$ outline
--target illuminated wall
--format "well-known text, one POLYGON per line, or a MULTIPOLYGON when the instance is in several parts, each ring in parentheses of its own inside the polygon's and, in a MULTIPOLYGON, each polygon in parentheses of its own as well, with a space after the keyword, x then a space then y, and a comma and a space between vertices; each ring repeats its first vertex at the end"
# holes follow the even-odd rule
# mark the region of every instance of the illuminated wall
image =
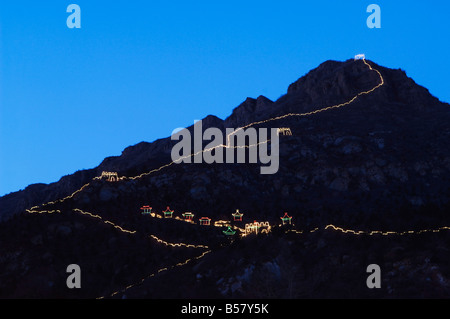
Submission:
POLYGON ((277 133, 279 136, 281 132, 281 135, 285 135, 292 136, 292 133, 290 128, 278 128, 277 133))
POLYGON ((114 182, 119 180, 119 177, 117 172, 111 172, 103 171, 100 178, 104 178, 108 180, 110 182, 114 182))

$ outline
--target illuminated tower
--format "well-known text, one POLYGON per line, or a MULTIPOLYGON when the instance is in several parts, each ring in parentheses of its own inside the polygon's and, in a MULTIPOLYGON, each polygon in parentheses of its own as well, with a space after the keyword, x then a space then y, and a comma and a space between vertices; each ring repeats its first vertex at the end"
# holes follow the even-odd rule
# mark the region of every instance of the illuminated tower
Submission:
POLYGON ((236 209, 236 212, 232 214, 234 222, 235 221, 242 221, 243 214, 239 212, 239 209, 236 209))
POLYGON ((171 210, 170 210, 169 206, 167 206, 166 211, 162 212, 164 213, 164 218, 172 218, 173 212, 175 211, 171 210))
POLYGON ((103 171, 101 175, 101 178, 105 178, 110 182, 114 182, 119 180, 118 173, 116 172, 111 172, 103 171))
POLYGON ((293 217, 288 216, 288 214, 286 211, 283 217, 281 217, 281 218, 283 225, 290 224, 291 224, 292 218, 293 217))
POLYGON ((224 234, 228 236, 229 236, 233 235, 237 232, 233 230, 232 231, 231 226, 228 226, 227 230, 223 231, 224 234))
POLYGON ((190 212, 186 212, 181 215, 186 219, 184 220, 188 221, 192 222, 193 220, 194 214, 190 212))

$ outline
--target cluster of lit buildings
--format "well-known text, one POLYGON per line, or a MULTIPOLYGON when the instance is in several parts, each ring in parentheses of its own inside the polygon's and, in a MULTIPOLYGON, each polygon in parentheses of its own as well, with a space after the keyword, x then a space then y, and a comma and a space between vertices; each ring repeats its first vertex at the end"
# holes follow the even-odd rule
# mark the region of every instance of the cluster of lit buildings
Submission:
MULTIPOLYGON (((195 215, 191 212, 186 212, 182 214, 182 218, 178 217, 174 217, 174 210, 171 210, 169 206, 162 213, 162 215, 152 212, 152 207, 146 205, 141 207, 142 214, 147 215, 151 215, 152 217, 163 218, 173 218, 186 221, 186 222, 195 223, 194 218, 195 215)), ((254 221, 254 222, 245 224, 245 228, 244 229, 237 227, 233 228, 238 229, 246 235, 253 233, 257 234, 262 233, 266 233, 270 232, 271 226, 268 221, 262 222, 254 221)), ((236 231, 231 227, 230 222, 228 221, 219 220, 214 223, 214 226, 219 227, 227 227, 227 230, 222 232, 226 235, 234 235, 236 231)), ((234 222, 243 222, 243 214, 237 208, 236 211, 231 214, 234 222)), ((281 217, 282 225, 290 225, 292 222, 292 218, 287 212, 281 217)), ((211 225, 211 218, 207 217, 200 217, 197 222, 201 225, 207 226, 211 225)))

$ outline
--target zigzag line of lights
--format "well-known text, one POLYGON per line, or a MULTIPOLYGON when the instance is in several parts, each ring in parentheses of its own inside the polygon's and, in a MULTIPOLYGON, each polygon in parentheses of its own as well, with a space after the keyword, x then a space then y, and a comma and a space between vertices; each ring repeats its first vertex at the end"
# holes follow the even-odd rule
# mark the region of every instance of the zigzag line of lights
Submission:
POLYGON ((367 63, 365 59, 362 61, 368 66, 371 71, 376 71, 380 78, 381 82, 377 85, 371 89, 366 91, 361 92, 356 95, 351 99, 346 102, 339 104, 322 108, 317 110, 312 111, 303 113, 290 113, 280 116, 264 120, 254 122, 239 128, 227 135, 227 144, 230 144, 229 140, 232 135, 239 131, 251 126, 262 124, 272 121, 283 119, 288 117, 295 116, 301 117, 316 114, 333 109, 337 109, 350 104, 356 100, 360 96, 368 94, 372 92, 383 85, 384 85, 384 80, 380 72, 372 67, 371 65, 367 63))
MULTIPOLYGON (((332 230, 348 234, 359 235, 370 235, 368 236, 379 235, 385 236, 394 235, 404 236, 403 235, 421 234, 431 232, 437 233, 446 230, 450 230, 450 226, 444 226, 433 229, 428 229, 400 231, 362 230, 345 229, 341 227, 329 224, 321 229, 327 230, 331 229, 332 230)), ((237 226, 232 226, 232 228, 240 231, 243 237, 253 232, 258 233, 258 229, 262 226, 267 228, 266 232, 270 232, 271 226, 268 222, 264 222, 259 223, 255 221, 255 223, 247 224, 245 230, 237 226)), ((135 234, 137 232, 125 229, 118 225, 108 220, 103 219, 100 215, 96 215, 76 208, 73 211, 99 219, 106 224, 110 224, 115 228, 125 233, 135 234)), ((167 246, 193 248, 201 248, 208 249, 208 245, 198 245, 183 243, 171 243, 163 240, 154 235, 150 235, 148 236, 167 246)), ((291 232, 298 234, 310 233, 320 230, 317 227, 309 231, 292 229, 286 230, 286 233, 291 232)), ((61 210, 49 210, 47 211, 30 211, 29 214, 45 214, 43 213, 52 214, 56 213, 60 214, 61 210)), ((214 223, 214 226, 218 227, 229 226, 229 221, 225 220, 219 220, 214 223)), ((283 226, 281 223, 279 227, 283 226)))
MULTIPOLYGON (((300 230, 290 229, 286 231, 286 233, 291 232, 293 232, 297 234, 303 234, 307 232, 311 233, 315 232, 319 230, 320 229, 316 227, 316 228, 313 229, 308 231, 300 230)), ((281 227, 282 225, 280 224, 279 226, 281 227)))
MULTIPOLYGON (((169 210, 169 207, 165 210, 170 212, 173 220, 181 221, 186 222, 192 224, 196 224, 196 222, 192 219, 194 215, 192 212, 186 212, 181 215, 185 218, 181 218, 178 216, 173 217, 174 210, 169 210)), ((237 229, 242 232, 245 232, 244 229, 237 227, 239 226, 232 225, 234 226, 231 225, 231 221, 227 220, 217 220, 216 222, 215 220, 213 226, 218 227, 231 227, 234 229, 237 229)), ((154 212, 151 212, 151 207, 147 205, 140 208, 145 211, 144 212, 143 214, 145 214, 155 218, 160 218, 160 219, 164 218, 163 216, 154 212), (147 209, 147 211, 144 210, 147 209)), ((241 221, 242 219, 243 214, 239 214, 240 218, 240 219, 236 221, 241 221)), ((211 220, 207 217, 204 217, 200 218, 200 223, 202 219, 207 219, 211 220)), ((232 213, 233 217, 237 215, 232 213)), ((201 225, 205 225, 207 224, 203 224, 201 225)), ((239 211, 238 209, 237 212, 239 211)))
MULTIPOLYGON (((197 260, 204 257, 207 254, 211 252, 211 250, 207 250, 198 256, 186 259, 185 261, 181 262, 178 263, 169 267, 164 267, 159 269, 155 272, 143 278, 138 282, 131 284, 120 290, 116 291, 108 296, 112 297, 116 295, 121 292, 123 292, 122 293, 131 288, 141 284, 146 280, 157 275, 158 274, 162 272, 171 270, 177 267, 180 267, 185 265, 192 261, 197 260)), ((96 298, 98 299, 103 299, 106 297, 104 296, 100 297, 96 298)))
POLYGON ((263 233, 269 233, 271 229, 271 227, 268 221, 264 222, 260 222, 254 221, 253 223, 249 223, 245 224, 245 229, 243 234, 242 235, 243 237, 248 235, 252 233, 258 234, 258 232, 263 233), (261 232, 260 230, 261 228, 261 232))
MULTIPOLYGON (((178 247, 197 248, 201 248, 208 249, 209 247, 205 245, 198 245, 183 243, 171 243, 163 240, 152 234, 148 236, 154 239, 158 242, 163 244, 167 246, 178 247)), ((104 223, 109 224, 116 228, 125 233, 135 234, 136 232, 137 231, 133 231, 127 230, 116 224, 108 220, 104 220, 100 215, 95 215, 91 213, 83 211, 79 209, 76 208, 72 211, 75 211, 85 215, 88 215, 95 218, 102 220, 104 223)))
MULTIPOLYGON (((269 138, 265 141, 250 145, 236 146, 231 146, 222 144, 187 155, 181 157, 176 160, 164 165, 160 167, 133 177, 127 177, 123 176, 118 178, 118 180, 124 180, 128 179, 133 180, 138 179, 151 174, 157 172, 178 162, 180 162, 184 159, 188 158, 193 157, 201 153, 211 152, 213 150, 219 147, 239 149, 240 148, 248 148, 257 146, 263 144, 267 143, 271 140, 269 138)), ((79 189, 67 196, 63 198, 48 202, 40 205, 34 206, 29 209, 26 209, 27 212, 32 213, 37 212, 37 209, 46 206, 58 203, 62 203, 67 200, 74 197, 78 193, 82 191, 82 190, 90 185, 90 182, 88 182, 79 189)), ((97 176, 92 179, 95 180, 101 180, 105 176, 97 176)))
POLYGON ((72 211, 80 213, 84 215, 88 215, 92 217, 100 219, 100 220, 106 224, 110 224, 111 225, 115 228, 120 230, 122 232, 126 233, 135 234, 136 233, 135 229, 134 231, 127 230, 116 224, 108 220, 103 219, 101 216, 92 214, 93 213, 86 212, 76 208, 72 211))
POLYGON ((180 157, 175 160, 160 167, 133 177, 129 177, 130 180, 133 180, 141 178, 144 176, 149 175, 158 171, 162 170, 162 169, 182 161, 185 159, 193 157, 200 154, 201 153, 211 152, 216 149, 221 147, 224 148, 231 148, 236 149, 245 148, 249 148, 257 146, 268 143, 271 139, 266 139, 268 140, 249 145, 243 145, 233 146, 222 144, 202 150, 186 155, 180 157))
MULTIPOLYGON (((25 210, 29 213, 34 213, 39 211, 35 210, 41 207, 63 202, 68 199, 73 198, 77 193, 82 191, 85 188, 90 185, 90 182, 84 185, 79 189, 72 193, 72 194, 65 197, 61 199, 58 199, 54 201, 50 201, 39 206, 34 206, 29 209, 27 209, 25 210)), ((96 179, 98 178, 93 178, 96 179)))
POLYGON ((446 226, 440 227, 441 228, 432 229, 412 230, 399 232, 395 231, 381 231, 377 230, 373 231, 366 231, 358 230, 346 229, 330 224, 324 227, 324 229, 330 229, 344 233, 356 235, 370 235, 368 236, 379 235, 385 236, 392 235, 400 235, 400 236, 412 234, 420 234, 430 232, 435 232, 435 233, 446 230, 450 230, 450 227, 446 226))
POLYGON ((154 239, 159 243, 161 243, 167 246, 175 247, 179 247, 196 248, 202 248, 206 249, 210 248, 208 246, 199 244, 199 245, 190 244, 182 243, 171 243, 163 240, 154 235, 150 235, 150 237, 154 239))
MULTIPOLYGON (((231 221, 227 220, 216 220, 218 221, 214 221, 213 226, 216 227, 230 227, 235 230, 239 230, 243 235, 246 232, 245 229, 239 227, 235 225, 231 225, 231 221)), ((172 218, 175 220, 185 222, 192 224, 197 224, 193 219, 183 218, 178 217, 180 216, 176 216, 172 218)), ((163 217, 162 215, 152 212, 147 214, 151 216, 152 217, 162 219, 163 217)), ((191 212, 187 212, 182 214, 184 216, 195 216, 191 212)), ((268 233, 266 232, 270 231, 270 227, 269 226, 268 228, 262 231, 268 233)), ((200 218, 200 224, 204 226, 208 226, 211 224, 202 224, 200 218)), ((191 248, 194 245, 188 244, 191 248)), ((236 221, 242 221, 242 219, 240 219, 236 221)), ((244 214, 240 214, 241 217, 244 214)), ((201 247, 202 245, 196 245, 201 247)), ((205 248, 207 247, 203 245, 204 247, 205 248)), ((233 216, 236 214, 232 214, 233 216)), ((202 218, 206 218, 208 217, 204 217, 202 218)))
MULTIPOLYGON (((171 243, 163 240, 152 234, 148 236, 154 239, 158 242, 163 244, 167 246, 178 247, 197 248, 201 248, 208 249, 209 247, 205 245, 198 245, 183 243, 171 243)), ((86 212, 76 208, 73 211, 99 219, 104 222, 104 223, 109 224, 116 228, 125 233, 135 234, 136 233, 135 229, 134 231, 127 230, 116 224, 108 220, 103 219, 100 215, 96 215, 89 212, 86 212)))
MULTIPOLYGON (((208 152, 220 147, 231 148, 250 148, 270 141, 269 139, 265 141, 250 145, 236 146, 231 147, 230 138, 239 131, 248 127, 282 119, 293 116, 307 116, 323 112, 328 110, 335 109, 351 104, 354 101, 360 96, 368 94, 372 92, 383 85, 384 85, 384 80, 380 72, 376 69, 375 69, 363 58, 363 62, 368 66, 371 71, 377 72, 380 78, 381 82, 370 90, 364 91, 357 94, 353 98, 346 102, 339 104, 322 108, 317 110, 303 113, 290 113, 280 116, 264 120, 251 123, 237 129, 227 135, 227 145, 222 144, 188 155, 179 158, 175 161, 173 161, 160 167, 133 177, 121 177, 120 180, 127 179, 134 180, 161 170, 172 165, 173 164, 186 158, 192 157, 201 153, 208 152)), ((89 185, 91 183, 87 183, 78 190, 66 197, 37 206, 32 207, 28 212, 34 211, 39 208, 47 205, 54 204, 58 202, 62 202, 73 197, 76 194, 89 185)), ((101 179, 102 175, 94 178, 95 179, 101 179)))
POLYGON ((37 211, 25 210, 30 214, 35 214, 33 213, 42 214, 48 214, 57 213, 61 213, 61 211, 59 210, 47 210, 37 211))
MULTIPOLYGON (((322 228, 324 230, 329 230, 338 231, 346 234, 359 235, 367 235, 371 236, 378 235, 384 236, 395 235, 399 236, 410 235, 417 235, 432 232, 437 233, 446 230, 450 230, 450 226, 445 226, 433 229, 410 230, 406 231, 390 231, 370 230, 364 231, 366 230, 360 230, 346 229, 330 224, 322 228)), ((320 229, 316 227, 316 228, 308 231, 302 230, 298 230, 292 229, 286 230, 286 233, 292 232, 298 234, 312 233, 317 231, 320 229)))

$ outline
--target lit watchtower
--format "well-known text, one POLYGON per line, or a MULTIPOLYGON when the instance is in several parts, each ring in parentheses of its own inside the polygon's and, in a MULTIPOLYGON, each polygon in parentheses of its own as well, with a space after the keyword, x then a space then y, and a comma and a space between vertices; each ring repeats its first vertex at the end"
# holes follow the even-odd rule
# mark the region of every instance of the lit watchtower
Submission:
POLYGON ((292 219, 293 218, 289 216, 287 212, 286 211, 283 217, 280 217, 282 221, 283 225, 290 224, 291 224, 292 219))
POLYGON ((168 206, 167 205, 166 211, 162 212, 164 213, 164 218, 172 218, 173 213, 174 211, 169 209, 171 208, 168 206))
POLYGON ((228 236, 231 236, 235 234, 237 232, 234 230, 229 226, 228 226, 227 230, 223 231, 224 234, 228 236))
POLYGON ((152 209, 153 208, 147 205, 141 207, 142 213, 143 214, 151 214, 152 209))
POLYGON ((284 128, 278 128, 277 133, 277 135, 281 135, 280 134, 284 136, 292 136, 292 132, 290 128, 286 127, 282 127, 284 128))
POLYGON ((185 218, 185 222, 186 221, 192 222, 193 220, 194 214, 191 212, 186 212, 181 215, 185 218))
POLYGON ((232 214, 234 222, 235 221, 242 221, 243 214, 239 212, 239 209, 236 209, 236 212, 232 214))
POLYGON ((100 178, 104 178, 108 180, 106 181, 113 182, 117 181, 119 180, 118 173, 116 172, 111 172, 103 171, 100 178))

